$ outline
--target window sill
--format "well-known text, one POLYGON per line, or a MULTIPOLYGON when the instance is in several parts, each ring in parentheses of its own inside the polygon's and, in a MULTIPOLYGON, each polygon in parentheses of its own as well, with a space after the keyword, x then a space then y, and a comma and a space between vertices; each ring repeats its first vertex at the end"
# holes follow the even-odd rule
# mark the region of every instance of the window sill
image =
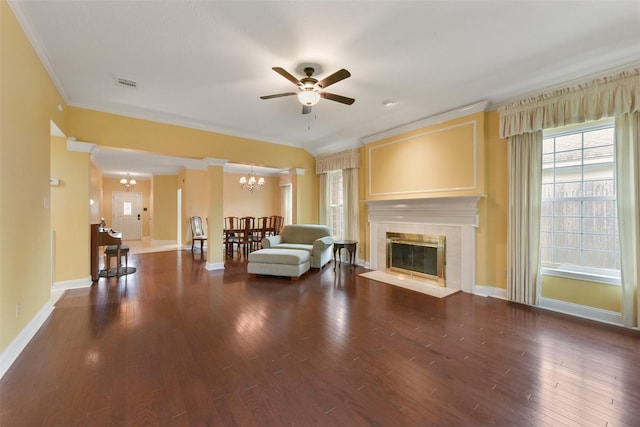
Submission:
POLYGON ((541 268, 541 274, 544 275, 553 276, 585 281, 617 286, 621 286, 621 279, 618 277, 604 275, 592 273, 576 272, 578 271, 559 268, 541 268))

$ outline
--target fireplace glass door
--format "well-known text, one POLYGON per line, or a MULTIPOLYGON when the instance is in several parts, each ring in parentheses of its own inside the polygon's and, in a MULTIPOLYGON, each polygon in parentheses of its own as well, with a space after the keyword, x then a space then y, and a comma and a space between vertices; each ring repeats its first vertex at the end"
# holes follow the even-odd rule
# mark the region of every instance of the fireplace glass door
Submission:
POLYGON ((445 282, 444 266, 445 256, 445 240, 444 236, 434 236, 396 233, 387 233, 387 271, 425 278, 435 281, 439 285, 444 286, 445 282))

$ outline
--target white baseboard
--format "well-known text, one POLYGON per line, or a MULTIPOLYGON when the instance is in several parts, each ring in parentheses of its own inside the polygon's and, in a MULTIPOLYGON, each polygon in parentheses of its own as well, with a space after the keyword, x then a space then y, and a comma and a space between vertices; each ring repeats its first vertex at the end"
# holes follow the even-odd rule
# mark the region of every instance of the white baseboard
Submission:
POLYGON ((217 270, 223 270, 224 268, 224 262, 216 262, 214 263, 207 263, 205 267, 206 269, 210 271, 217 270))
POLYGON ((507 300, 507 294, 506 289, 493 287, 491 286, 473 285, 473 294, 481 296, 497 298, 507 300))
POLYGON ((18 335, 0 355, 0 378, 2 378, 21 353, 49 316, 53 312, 55 300, 51 298, 32 319, 18 335))
POLYGON ((63 291, 69 289, 74 289, 90 287, 92 285, 91 276, 86 278, 55 282, 52 287, 52 291, 63 291))
POLYGON ((558 300, 542 297, 541 296, 539 307, 545 309, 571 315, 578 317, 610 324, 618 326, 623 326, 621 313, 592 307, 585 306, 558 300))
MULTIPOLYGON (((562 301, 548 298, 540 297, 540 304, 536 307, 586 319, 619 326, 623 326, 621 313, 562 301)), ((492 297, 507 300, 507 293, 506 289, 476 285, 474 287, 474 294, 488 297, 492 297)))

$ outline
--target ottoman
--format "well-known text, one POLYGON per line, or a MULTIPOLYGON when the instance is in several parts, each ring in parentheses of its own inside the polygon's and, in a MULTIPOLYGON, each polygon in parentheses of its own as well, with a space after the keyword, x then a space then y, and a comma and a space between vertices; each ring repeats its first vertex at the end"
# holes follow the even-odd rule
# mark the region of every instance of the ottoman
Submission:
POLYGON ((256 275, 263 275, 284 276, 291 277, 292 280, 296 280, 302 275, 310 269, 310 254, 307 250, 287 249, 280 249, 266 248, 249 253, 247 269, 249 274, 256 275))

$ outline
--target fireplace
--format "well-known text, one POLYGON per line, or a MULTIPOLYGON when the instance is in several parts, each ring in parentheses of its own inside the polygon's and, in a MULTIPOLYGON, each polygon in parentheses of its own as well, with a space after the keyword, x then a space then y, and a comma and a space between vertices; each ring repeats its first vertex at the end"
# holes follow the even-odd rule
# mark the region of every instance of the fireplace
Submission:
MULTIPOLYGON (((446 278, 446 288, 473 293, 475 276, 476 248, 475 236, 479 221, 477 203, 482 196, 456 196, 454 197, 437 197, 416 199, 388 200, 373 200, 367 201, 370 226, 370 261, 368 267, 377 271, 387 272, 387 233, 410 234, 432 236, 443 236, 446 241, 446 252, 443 243, 442 254, 443 282, 446 278)), ((390 274, 409 274, 395 272, 390 274)))
POLYGON ((440 286, 445 286, 445 236, 438 236, 404 233, 387 232, 386 235, 387 272, 405 274, 415 278, 426 279, 440 286))

